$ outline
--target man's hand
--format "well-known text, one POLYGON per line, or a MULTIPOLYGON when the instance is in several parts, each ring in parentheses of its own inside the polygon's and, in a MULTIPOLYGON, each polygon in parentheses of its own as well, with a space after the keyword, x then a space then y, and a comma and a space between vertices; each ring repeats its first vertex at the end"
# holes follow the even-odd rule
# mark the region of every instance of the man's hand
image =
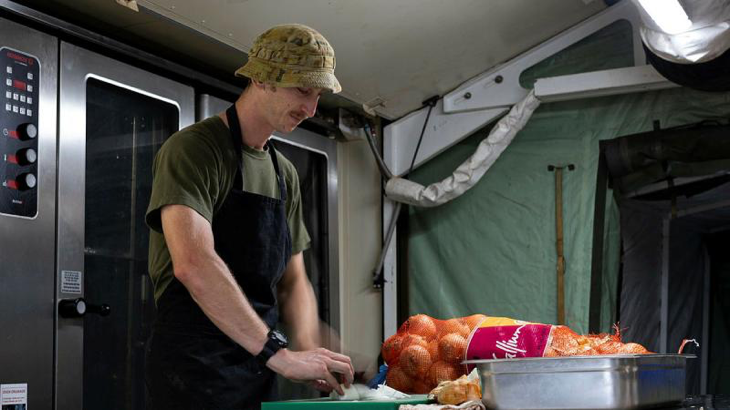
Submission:
POLYGON ((347 388, 353 381, 354 373, 350 358, 344 355, 333 352, 323 348, 313 350, 297 352, 286 349, 281 349, 267 361, 267 366, 288 379, 298 382, 313 382, 315 386, 320 389, 326 385, 343 396, 344 392, 335 374, 341 375, 344 384, 347 388))

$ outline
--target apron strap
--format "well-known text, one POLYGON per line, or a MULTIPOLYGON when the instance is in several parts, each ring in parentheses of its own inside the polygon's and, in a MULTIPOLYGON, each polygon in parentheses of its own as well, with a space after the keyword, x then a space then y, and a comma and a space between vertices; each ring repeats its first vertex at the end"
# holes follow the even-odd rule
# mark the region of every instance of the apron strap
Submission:
POLYGON ((233 186, 243 188, 242 144, 242 133, 236 110, 235 104, 232 104, 226 111, 226 115, 228 122, 230 135, 234 146, 235 154, 237 161, 237 170, 233 186))
POLYGON ((272 160, 277 177, 280 193, 280 200, 286 201, 287 197, 287 193, 286 186, 284 179, 281 175, 278 164, 277 153, 273 139, 274 138, 270 138, 266 145, 269 149, 270 156, 272 160))
MULTIPOLYGON (((242 152, 243 147, 242 140, 242 133, 235 104, 232 104, 226 111, 226 115, 228 122, 230 134, 233 142, 237 160, 237 171, 234 182, 234 186, 243 188, 243 175, 242 152)), ((279 168, 276 152, 272 139, 269 139, 266 144, 269 149, 269 153, 272 160, 276 175, 280 194, 280 199, 286 202, 287 196, 287 192, 285 182, 281 175, 279 168)))

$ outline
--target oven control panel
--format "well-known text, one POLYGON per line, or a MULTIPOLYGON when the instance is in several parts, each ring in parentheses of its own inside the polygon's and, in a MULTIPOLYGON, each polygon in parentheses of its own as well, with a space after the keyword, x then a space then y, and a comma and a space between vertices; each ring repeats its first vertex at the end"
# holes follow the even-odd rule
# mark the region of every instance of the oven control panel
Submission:
POLYGON ((38 186, 38 98, 40 71, 39 61, 33 57, 13 49, 2 47, 0 51, 0 111, 0 214, 4 214, 30 218, 36 217, 37 212, 38 186))

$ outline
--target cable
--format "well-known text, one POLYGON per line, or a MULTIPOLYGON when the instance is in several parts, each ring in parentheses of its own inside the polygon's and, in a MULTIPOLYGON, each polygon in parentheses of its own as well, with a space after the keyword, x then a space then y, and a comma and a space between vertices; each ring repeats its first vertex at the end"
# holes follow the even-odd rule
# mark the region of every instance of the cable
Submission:
MULTIPOLYGON (((385 262, 385 257, 393 235, 395 233, 395 229, 402 206, 401 202, 396 202, 381 253, 378 263, 373 273, 373 287, 377 289, 381 289, 384 283, 383 267, 385 262)), ((429 107, 428 111, 412 160, 408 173, 409 174, 412 172, 419 149, 433 108, 437 104, 439 97, 435 96, 426 100, 423 104, 429 107)), ((375 154, 374 141, 368 140, 375 154)), ((394 176, 388 170, 388 181, 394 176)), ((366 134, 370 135, 368 126, 366 122, 366 134)), ((379 163, 383 160, 377 155, 375 156, 379 163)), ((383 166, 387 170, 384 163, 383 166)))
POLYGON ((408 175, 413 171, 414 166, 425 132, 432 110, 436 105, 438 101, 439 97, 437 96, 433 96, 423 102, 423 105, 427 105, 429 107, 426 119, 425 119, 414 154, 409 168, 408 175))
POLYGON ((378 148, 375 143, 370 126, 366 120, 364 126, 366 137, 377 164, 383 177, 387 180, 393 178, 393 175, 384 162, 381 156, 380 156, 378 148))

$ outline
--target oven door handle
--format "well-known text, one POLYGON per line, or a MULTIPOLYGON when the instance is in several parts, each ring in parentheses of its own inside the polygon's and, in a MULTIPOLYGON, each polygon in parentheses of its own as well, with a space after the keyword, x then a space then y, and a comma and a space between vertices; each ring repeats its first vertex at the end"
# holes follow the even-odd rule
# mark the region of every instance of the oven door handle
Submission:
POLYGON ((87 303, 84 298, 77 298, 75 299, 64 299, 59 302, 58 310, 61 317, 68 318, 75 318, 82 317, 87 313, 97 314, 104 317, 110 315, 111 309, 108 304, 95 305, 87 303))

